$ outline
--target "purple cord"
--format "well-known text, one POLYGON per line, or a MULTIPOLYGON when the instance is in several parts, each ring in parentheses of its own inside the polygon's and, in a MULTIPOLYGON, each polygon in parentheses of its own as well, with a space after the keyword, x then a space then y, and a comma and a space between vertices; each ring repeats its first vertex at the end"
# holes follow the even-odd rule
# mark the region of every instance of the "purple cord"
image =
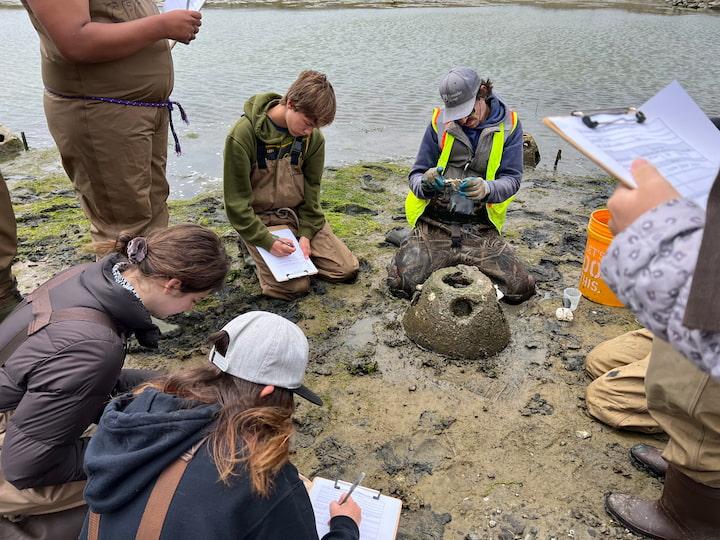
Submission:
POLYGON ((121 105, 130 106, 146 107, 165 108, 169 111, 169 119, 170 127, 174 140, 176 155, 181 156, 181 149, 178 137, 174 127, 172 114, 175 105, 179 109, 182 120, 189 125, 189 120, 183 108, 179 102, 169 100, 158 102, 153 102, 126 100, 122 99, 92 96, 70 96, 57 93, 46 89, 51 94, 66 99, 70 99, 92 101, 97 101, 121 105))

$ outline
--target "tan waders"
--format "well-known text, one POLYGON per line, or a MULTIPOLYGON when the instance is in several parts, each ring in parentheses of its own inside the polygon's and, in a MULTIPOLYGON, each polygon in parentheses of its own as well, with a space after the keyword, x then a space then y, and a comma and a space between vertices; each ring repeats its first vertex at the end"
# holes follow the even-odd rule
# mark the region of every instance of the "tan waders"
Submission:
MULTIPOLYGON (((168 40, 161 39, 126 57, 104 62, 88 63, 72 63, 61 54, 26 2, 22 1, 40 38, 43 82, 45 86, 44 106, 49 129, 60 152, 63 165, 79 196, 82 207, 91 223, 91 233, 94 241, 115 240, 122 229, 137 234, 168 226, 168 215, 166 201, 169 191, 165 173, 169 111, 164 104, 173 88, 173 69, 168 40)), ((86 0, 92 22, 111 23, 129 22, 160 13, 153 0, 134 0, 130 2, 111 2, 104 0, 86 0)))
POLYGON ((17 250, 16 222, 8 189, 4 179, 0 173, 0 323, 7 316, 22 299, 16 287, 16 283, 11 270, 11 266, 17 250))
MULTIPOLYGON (((82 526, 86 510, 83 495, 85 480, 60 485, 18 490, 5 480, 0 469, 0 540, 76 540, 82 526)), ((0 413, 0 449, 4 441, 6 425, 11 413, 0 413)), ((92 425, 82 436, 89 436, 94 432, 96 426, 92 425)))
POLYGON ((595 347, 586 358, 586 370, 595 380, 588 386, 586 394, 586 403, 590 414, 599 421, 614 428, 649 433, 659 433, 661 429, 648 411, 645 387, 645 378, 653 340, 652 333, 645 329, 632 331, 602 343, 595 347))
POLYGON ((670 438, 662 456, 668 464, 663 493, 659 501, 649 501, 628 495, 612 493, 606 497, 605 505, 608 512, 624 526, 635 532, 654 538, 669 540, 709 540, 718 538, 720 529, 720 382, 701 371, 664 341, 655 337, 653 343, 646 379, 648 411, 670 438))
POLYGON ((168 109, 116 105, 108 103, 69 100, 45 93, 44 102, 49 128, 61 154, 63 165, 79 196, 82 207, 91 224, 91 233, 94 241, 115 240, 122 230, 139 234, 166 227, 169 219, 166 201, 169 193, 169 187, 165 175, 168 135, 168 109))
MULTIPOLYGON (((277 159, 266 159, 264 168, 260 168, 257 163, 253 165, 251 177, 252 193, 252 207, 259 219, 267 226, 283 225, 288 226, 297 236, 303 215, 302 207, 305 202, 305 180, 302 170, 302 156, 295 156, 296 163, 292 162, 291 153, 277 159)), ((326 221, 310 240, 311 250, 311 259, 318 269, 318 277, 331 282, 347 282, 355 278, 360 267, 357 259, 341 240, 334 235, 329 225, 326 221)), ((276 281, 254 245, 243 241, 255 263, 255 268, 263 294, 271 297, 288 300, 309 290, 310 278, 297 278, 282 282, 276 281)))

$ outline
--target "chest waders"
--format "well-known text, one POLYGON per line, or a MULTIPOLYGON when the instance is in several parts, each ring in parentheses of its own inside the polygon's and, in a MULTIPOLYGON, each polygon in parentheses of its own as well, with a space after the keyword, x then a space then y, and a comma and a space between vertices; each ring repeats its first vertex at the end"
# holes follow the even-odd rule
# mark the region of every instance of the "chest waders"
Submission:
MULTIPOLYGON (((492 143, 487 161, 485 180, 494 181, 502 159, 505 139, 506 128, 505 120, 498 125, 497 131, 493 134, 492 143)), ((455 136, 438 126, 438 118, 441 112, 440 108, 434 108, 431 123, 434 130, 438 135, 438 144, 441 152, 436 165, 446 170, 455 140, 455 136)), ((418 220, 422 215, 429 204, 431 200, 418 198, 410 189, 405 201, 406 218, 411 227, 415 227, 418 220)), ((490 220, 497 230, 501 233, 506 217, 507 209, 515 195, 500 203, 485 203, 487 213, 490 220)), ((509 134, 513 133, 517 125, 518 119, 517 114, 512 110, 506 118, 510 118, 509 134)))

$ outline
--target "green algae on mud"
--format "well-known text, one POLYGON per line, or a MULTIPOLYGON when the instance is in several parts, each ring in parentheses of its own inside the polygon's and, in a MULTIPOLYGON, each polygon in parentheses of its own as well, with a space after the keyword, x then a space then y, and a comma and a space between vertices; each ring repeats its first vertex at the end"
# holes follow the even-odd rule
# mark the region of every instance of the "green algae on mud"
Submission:
MULTIPOLYGON (((233 261, 226 287, 188 313, 173 318, 183 331, 177 336, 161 340, 160 351, 147 351, 131 343, 127 366, 166 369, 195 366, 206 361, 206 336, 239 313, 257 308, 272 311, 298 323, 309 337, 312 351, 305 382, 325 399, 324 409, 302 404, 297 409, 293 462, 308 475, 352 477, 358 469, 368 472, 367 485, 403 499, 404 506, 398 538, 504 538, 595 537, 628 538, 603 512, 602 495, 611 488, 655 499, 662 485, 633 470, 624 454, 636 442, 653 442, 653 438, 610 430, 588 418, 583 401, 587 379, 582 370, 583 357, 598 342, 639 326, 628 310, 603 307, 582 299, 572 323, 560 323, 553 317, 564 287, 578 283, 589 213, 604 203, 613 186, 608 181, 555 175, 548 171, 527 171, 522 189, 509 213, 505 235, 536 278, 539 294, 521 306, 502 306, 513 334, 508 348, 486 362, 451 361, 415 346, 405 336, 400 322, 408 302, 388 296, 384 285, 385 269, 395 250, 384 242, 384 232, 402 223, 402 204, 407 188, 405 166, 380 163, 328 169, 322 184, 322 205, 337 233, 361 259, 361 272, 355 284, 313 282, 311 294, 288 303, 262 297, 253 269, 244 265, 237 246, 237 235, 227 221, 219 191, 170 204, 171 222, 198 221, 218 231, 233 261), (526 405, 536 396, 553 406, 551 414, 539 415, 526 405), (355 359, 372 363, 352 374, 355 359), (593 431, 591 439, 577 439, 575 431, 593 431)), ((68 183, 51 163, 53 158, 35 156, 37 163, 30 160, 2 164, 13 194, 22 244, 15 269, 25 292, 69 264, 92 258, 78 249, 88 240, 87 225, 68 183)))

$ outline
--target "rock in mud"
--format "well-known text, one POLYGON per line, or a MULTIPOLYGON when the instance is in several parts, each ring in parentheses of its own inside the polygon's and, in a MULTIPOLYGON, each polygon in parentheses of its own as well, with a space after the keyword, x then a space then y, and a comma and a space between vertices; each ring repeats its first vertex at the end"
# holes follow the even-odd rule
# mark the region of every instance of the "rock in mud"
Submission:
POLYGON ((436 412, 426 410, 421 413, 419 420, 418 425, 427 429, 431 429, 435 434, 439 435, 448 429, 456 420, 456 418, 449 416, 445 417, 436 412))
POLYGON ((444 533, 445 525, 452 521, 452 516, 448 513, 439 514, 432 511, 431 507, 428 505, 416 511, 408 512, 403 512, 401 516, 399 530, 397 540, 440 540, 444 538, 444 533))
POLYGON ((523 133, 523 160, 525 168, 533 168, 537 166, 540 161, 540 154, 538 146, 533 136, 528 133, 523 133))
POLYGON ((490 357, 502 351, 508 344, 510 337, 509 326, 497 299, 495 290, 490 279, 474 267, 461 265, 438 270, 431 275, 425 283, 419 296, 414 299, 403 318, 403 326, 409 338, 422 347, 447 356, 472 360, 490 357))
POLYGON ((520 411, 523 416, 528 416, 536 414, 543 415, 552 415, 554 411, 554 407, 538 394, 537 393, 532 396, 523 409, 520 411))
POLYGON ((344 475, 354 460, 355 456, 355 452, 351 446, 344 444, 333 437, 328 437, 319 444, 315 451, 316 456, 318 460, 318 466, 312 475, 314 476, 319 474, 328 478, 338 478, 344 475))
POLYGON ((20 153, 23 149, 23 144, 18 137, 13 134, 10 130, 1 125, 0 126, 0 161, 10 159, 20 153))

